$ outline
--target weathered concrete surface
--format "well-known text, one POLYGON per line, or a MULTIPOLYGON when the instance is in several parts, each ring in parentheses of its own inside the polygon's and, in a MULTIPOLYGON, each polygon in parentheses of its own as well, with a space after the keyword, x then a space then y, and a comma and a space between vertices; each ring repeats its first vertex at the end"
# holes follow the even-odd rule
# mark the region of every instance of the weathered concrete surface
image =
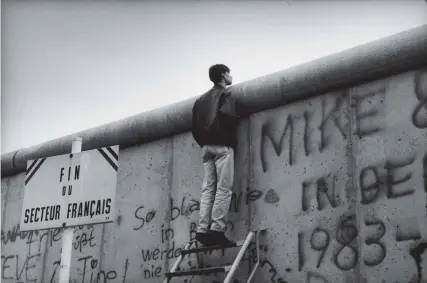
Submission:
MULTIPOLYGON (((239 147, 235 168, 237 172, 228 230, 230 236, 241 240, 250 229, 266 227, 269 231, 262 239, 262 264, 253 282, 427 282, 427 69, 420 69, 258 113, 241 123, 239 130, 239 147)), ((72 264, 72 279, 76 282, 104 282, 160 282, 162 276, 176 258, 185 242, 193 236, 198 217, 200 187, 203 175, 200 152, 189 132, 177 136, 121 150, 117 195, 118 214, 115 223, 76 228, 72 264)), ((4 282, 57 282, 61 230, 18 233, 19 216, 22 203, 24 173, 2 179, 2 278, 4 282)), ((237 251, 229 250, 223 257, 221 251, 200 257, 205 265, 214 265, 229 262, 237 251)), ((245 257, 235 282, 244 282, 254 255, 252 249, 245 257)), ((195 277, 192 282, 220 282, 222 275, 201 278, 195 277)), ((196 264, 196 258, 184 262, 183 267, 190 268, 196 264)))
MULTIPOLYGON (((253 149, 251 169, 251 187, 261 189, 268 198, 254 203, 252 211, 252 225, 271 227, 266 243, 275 250, 268 255, 270 261, 282 264, 281 272, 288 282, 313 282, 315 278, 323 282, 413 282, 425 282, 427 278, 427 250, 423 248, 427 241, 427 189, 426 184, 427 164, 427 70, 406 73, 386 79, 366 84, 257 114, 251 117, 251 145, 253 149), (350 243, 354 249, 340 249, 350 243)), ((265 274, 259 273, 259 281, 267 276, 268 269, 265 274)))
MULTIPOLYGON (((235 239, 242 239, 250 229, 268 228, 268 233, 262 237, 262 262, 253 282, 302 282, 306 283, 323 282, 427 282, 427 68, 423 67, 378 80, 343 88, 254 114, 240 123, 233 202, 230 208, 230 221, 227 233, 235 239)), ((164 272, 168 270, 186 241, 193 237, 198 215, 202 177, 201 154, 190 133, 186 132, 151 142, 122 149, 120 153, 117 192, 117 216, 114 223, 75 228, 71 282, 161 282, 164 272)), ((19 217, 22 205, 24 172, 2 178, 2 282, 58 282, 61 233, 59 229, 19 234, 19 217)), ((205 265, 216 265, 230 262, 237 251, 229 249, 223 256, 221 251, 201 256, 205 265)), ((234 282, 244 282, 254 261, 254 250, 252 245, 242 264, 234 282)), ((221 282, 223 274, 195 278, 191 282, 221 282)), ((195 267, 196 257, 183 262, 183 268, 195 267)), ((190 277, 185 280, 176 280, 171 282, 190 282, 190 277)))

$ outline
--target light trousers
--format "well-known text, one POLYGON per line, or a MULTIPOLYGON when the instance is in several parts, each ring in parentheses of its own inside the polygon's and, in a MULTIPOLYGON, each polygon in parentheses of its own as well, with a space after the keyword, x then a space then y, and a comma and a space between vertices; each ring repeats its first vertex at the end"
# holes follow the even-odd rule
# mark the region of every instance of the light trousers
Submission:
POLYGON ((198 225, 197 232, 205 233, 211 230, 225 232, 227 225, 228 216, 232 195, 232 187, 234 179, 234 151, 231 147, 212 145, 206 145, 202 147, 202 155, 204 170, 204 178, 202 188, 200 206, 200 219, 198 225))

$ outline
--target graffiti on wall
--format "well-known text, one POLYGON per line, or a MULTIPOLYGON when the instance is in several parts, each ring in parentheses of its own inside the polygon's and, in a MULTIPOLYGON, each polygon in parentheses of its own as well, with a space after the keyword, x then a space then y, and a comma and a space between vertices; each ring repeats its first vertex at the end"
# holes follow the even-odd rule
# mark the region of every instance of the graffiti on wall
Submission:
MULTIPOLYGON (((391 212, 386 217, 378 211, 378 207, 410 199, 421 199, 427 195, 427 152, 409 151, 393 155, 386 156, 380 160, 370 159, 370 163, 355 167, 351 177, 344 171, 328 172, 320 176, 303 175, 296 190, 300 190, 297 201, 300 208, 295 217, 301 219, 315 215, 314 221, 306 226, 296 228, 286 245, 282 247, 273 239, 261 244, 262 255, 256 282, 288 283, 297 278, 301 282, 336 282, 334 273, 345 274, 360 272, 359 276, 364 277, 370 268, 378 270, 399 259, 412 272, 405 282, 420 283, 426 280, 427 241, 420 227, 420 218, 400 212, 391 212), (286 256, 279 258, 280 251, 295 253, 295 262, 286 256), (343 213, 349 206, 362 208, 370 213, 356 213, 351 209, 343 213), (403 256, 397 260, 396 255, 403 256)), ((310 107, 310 103, 297 115, 288 113, 274 117, 260 125, 260 142, 253 154, 258 156, 260 161, 256 169, 262 174, 269 174, 277 163, 293 167, 303 162, 305 157, 315 158, 338 145, 355 146, 369 138, 379 136, 387 131, 384 121, 386 115, 387 85, 383 84, 370 91, 355 95, 346 90, 330 96, 314 98, 319 101, 318 107, 310 107)), ((138 198, 131 204, 136 206, 129 215, 119 215, 116 222, 119 227, 124 220, 129 223, 127 232, 136 243, 141 241, 140 236, 153 230, 157 232, 156 241, 148 244, 138 244, 133 254, 127 254, 111 267, 107 268, 102 264, 103 256, 97 248, 102 244, 102 225, 75 227, 72 252, 77 255, 72 264, 80 271, 72 276, 78 282, 86 283, 111 282, 133 282, 138 279, 156 283, 182 251, 185 241, 194 239, 197 225, 195 221, 200 208, 199 190, 190 194, 168 199, 169 209, 164 217, 163 210, 151 203, 145 203, 138 198)), ((18 224, 2 226, 1 236, 2 248, 1 262, 2 278, 3 282, 57 282, 60 264, 59 252, 62 233, 61 228, 44 231, 21 232, 18 224)), ((287 201, 280 193, 281 188, 268 184, 262 188, 247 188, 233 193, 230 209, 230 214, 239 215, 247 212, 246 206, 275 207, 287 201)), ((417 72, 414 76, 414 87, 413 94, 416 102, 413 108, 403 119, 419 131, 427 130, 427 72, 417 72)), ((242 260, 252 268, 256 260, 255 242, 252 244, 242 260)), ((236 228, 236 221, 229 221, 227 229, 233 233, 236 228)), ((194 261, 187 261, 188 268, 195 268, 194 261)), ((234 283, 246 282, 240 278, 235 278, 234 283)), ((209 283, 222 282, 216 279, 208 279, 209 283)), ((225 261, 229 262, 232 258, 226 256, 225 261)), ((224 256, 220 253, 214 256, 224 256)))
MULTIPOLYGON (((40 282, 40 268, 43 267, 43 258, 47 251, 60 244, 62 237, 62 228, 39 231, 30 231, 26 232, 20 231, 20 225, 16 224, 9 229, 1 232, 2 250, 3 251, 17 245, 25 245, 25 253, 10 254, 3 252, 1 257, 2 261, 2 280, 13 282, 40 282)), ((86 225, 84 226, 78 226, 74 228, 73 241, 72 245, 73 253, 83 253, 89 251, 96 246, 95 227, 92 225, 86 225)), ((59 260, 53 263, 54 272, 52 276, 55 276, 56 268, 59 267, 59 260)))
MULTIPOLYGON (((303 176, 301 184, 301 213, 296 217, 316 215, 322 219, 328 215, 330 224, 324 225, 320 222, 312 227, 301 230, 295 238, 298 254, 298 271, 305 274, 307 283, 315 279, 321 282, 331 282, 327 273, 321 274, 324 266, 334 266, 341 272, 353 271, 360 267, 367 268, 390 264, 396 256, 396 245, 403 251, 404 265, 415 270, 408 282, 424 282, 427 278, 425 265, 427 238, 421 234, 419 223, 426 220, 423 206, 415 216, 392 212, 380 216, 375 213, 378 206, 386 207, 389 201, 393 208, 401 200, 426 199, 427 187, 426 177, 427 173, 427 152, 415 152, 412 147, 405 151, 396 151, 380 162, 374 160, 360 168, 356 167, 350 179, 345 171, 331 172, 315 178, 303 176), (342 208, 362 207, 365 212, 357 218, 355 214, 339 214, 342 208), (336 223, 331 219, 340 216, 336 223)), ((328 148, 335 148, 349 150, 349 137, 353 136, 350 149, 357 143, 366 143, 366 139, 381 135, 385 130, 385 106, 387 86, 381 85, 365 93, 351 94, 344 92, 322 98, 317 111, 321 112, 317 126, 313 126, 315 113, 302 109, 300 114, 285 113, 268 119, 261 125, 259 149, 259 166, 262 172, 267 173, 278 164, 294 166, 303 161, 303 156, 312 158, 328 148)), ((427 72, 417 72, 414 77, 414 91, 417 102, 411 113, 406 114, 408 123, 421 130, 427 128, 427 72)), ((290 252, 286 248, 283 252, 290 252)))

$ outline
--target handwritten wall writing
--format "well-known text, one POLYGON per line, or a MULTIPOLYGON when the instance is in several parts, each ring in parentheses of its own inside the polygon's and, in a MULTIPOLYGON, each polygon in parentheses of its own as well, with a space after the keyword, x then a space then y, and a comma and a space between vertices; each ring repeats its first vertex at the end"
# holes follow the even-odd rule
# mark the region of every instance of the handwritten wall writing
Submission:
POLYGON ((15 282, 25 281, 26 282, 36 282, 38 272, 37 267, 41 254, 42 253, 37 253, 30 255, 25 255, 23 256, 18 254, 4 255, 1 256, 2 264, 2 280, 12 280, 15 282))
POLYGON ((144 225, 149 223, 154 219, 156 212, 156 210, 151 210, 147 213, 144 216, 144 206, 142 205, 135 210, 135 218, 139 219, 140 221, 139 225, 138 227, 134 227, 133 230, 138 230, 145 226, 144 225))
POLYGON ((382 187, 386 192, 386 196, 388 199, 392 199, 406 196, 414 193, 414 188, 404 188, 396 189, 397 185, 401 185, 409 181, 412 177, 412 173, 408 172, 402 177, 396 177, 398 169, 400 171, 405 170, 405 167, 412 164, 415 160, 415 156, 410 156, 405 160, 400 160, 396 161, 392 160, 388 160, 383 167, 387 173, 383 174, 380 173, 380 167, 376 166, 369 166, 362 169, 359 175, 359 179, 361 194, 361 204, 369 204, 374 202, 379 198, 382 187))
POLYGON ((325 209, 328 205, 334 208, 338 207, 340 203, 339 196, 340 198, 340 192, 336 187, 337 177, 334 175, 329 175, 319 178, 316 181, 308 180, 302 182, 302 210, 306 212, 309 208, 310 201, 313 197, 313 190, 315 193, 315 197, 317 204, 317 210, 321 211, 321 210, 325 209))
POLYGON ((364 264, 371 267, 375 266, 381 263, 385 258, 387 254, 387 250, 385 244, 382 239, 386 232, 386 228, 383 222, 379 220, 373 221, 365 220, 365 224, 368 231, 373 230, 370 228, 376 228, 378 232, 374 234, 368 235, 365 239, 365 245, 369 247, 370 246, 377 246, 380 248, 377 254, 374 258, 365 259, 364 264))
MULTIPOLYGON (((193 197, 184 196, 180 199, 170 198, 171 209, 169 213, 169 218, 172 222, 180 217, 187 217, 200 210, 200 200, 193 197)), ((248 187, 245 192, 243 191, 233 192, 229 211, 235 213, 241 212, 242 205, 248 205, 252 202, 256 201, 262 197, 264 193, 260 190, 252 189, 248 187)), ((133 230, 137 231, 141 229, 153 220, 156 216, 157 209, 147 209, 144 205, 140 205, 135 209, 134 215, 136 222, 133 227, 133 230)), ((266 203, 276 203, 281 199, 273 189, 269 189, 263 198, 266 203)))
MULTIPOLYGON (((424 141, 427 127, 427 70, 395 77, 399 82, 373 82, 317 97, 253 116, 249 122, 249 135, 238 142, 250 142, 248 153, 242 154, 249 165, 248 170, 238 170, 236 177, 244 186, 233 191, 227 228, 227 237, 241 241, 248 228, 257 228, 255 218, 262 215, 262 226, 268 227, 266 241, 260 240, 261 255, 258 269, 252 282, 289 283, 293 282, 316 283, 355 282, 378 283, 386 282, 399 283, 424 283, 427 279, 427 240, 424 229, 427 189, 427 154, 424 141), (411 104, 400 107, 395 102, 407 101, 411 104), (396 92, 391 86, 399 86, 396 92)), ((151 150, 151 146, 163 145, 164 141, 157 141, 155 145, 149 144, 125 149, 120 169, 123 176, 139 176, 131 170, 144 171, 144 178, 119 178, 117 202, 120 213, 114 223, 75 227, 73 236, 72 283, 162 282, 165 274, 179 256, 186 242, 195 239, 200 203, 200 186, 169 170, 175 170, 177 162, 190 169, 200 165, 200 159, 166 157, 167 162, 158 163, 152 155, 149 167, 142 166, 146 153, 162 155, 172 153, 151 150), (153 194, 157 199, 166 200, 167 205, 147 201, 145 194, 153 194), (161 184, 151 176, 153 169, 156 175, 162 174, 161 184), (166 184, 180 184, 186 188, 167 188, 166 184)), ((2 224, 1 278, 6 282, 58 282, 62 229, 22 232, 18 224, 7 218, 2 224)), ((2 180, 2 197, 7 196, 7 202, 2 202, 5 216, 20 214, 18 202, 22 193, 22 175, 2 180)), ((216 266, 211 263, 232 263, 238 249, 202 254, 206 258, 205 267, 216 266)), ((253 268, 257 260, 255 240, 243 257, 241 267, 253 268)), ((184 135, 165 141, 172 142, 174 154, 187 144, 175 141, 190 138, 184 135)), ((193 256, 182 263, 181 270, 197 268, 198 261, 193 256)), ((209 283, 222 282, 219 275, 200 279, 209 283)), ((233 279, 233 283, 246 283, 245 275, 233 279)), ((189 277, 175 282, 196 282, 189 277)), ((193 180, 204 177, 195 175, 193 180)))
POLYGON ((424 156, 423 161, 423 167, 424 175, 423 173, 424 183, 424 188, 426 195, 427 193, 427 152, 424 156))
MULTIPOLYGON (((344 271, 349 271, 358 265, 360 256, 356 238, 359 237, 358 226, 354 216, 350 215, 342 218, 338 224, 335 231, 320 227, 316 227, 308 234, 305 232, 299 232, 298 237, 298 247, 299 261, 298 268, 300 272, 306 264, 307 255, 310 249, 318 253, 315 268, 320 268, 325 262, 325 256, 327 251, 332 252, 332 261, 337 268, 344 271), (308 236, 310 247, 304 246, 304 240, 308 236)), ((365 257, 363 261, 366 266, 373 267, 382 263, 385 259, 387 255, 387 249, 384 241, 384 237, 386 233, 386 228, 384 223, 380 220, 365 220, 367 231, 364 241, 364 249, 373 248, 373 252, 370 253, 369 257, 365 257)), ((418 237, 412 237, 405 240, 407 241, 421 239, 418 237)), ((395 234, 398 229, 396 226, 395 234)), ((400 238, 395 240, 402 241, 400 238)))
POLYGON ((327 103, 326 99, 322 99, 322 119, 320 123, 319 128, 321 133, 321 137, 319 147, 319 151, 322 152, 328 145, 332 143, 332 142, 328 136, 328 132, 326 127, 329 122, 329 125, 334 125, 334 129, 338 130, 338 131, 346 141, 347 137, 347 131, 343 125, 342 121, 340 119, 341 114, 343 110, 343 106, 345 105, 346 96, 345 98, 346 93, 343 93, 336 97, 334 102, 332 103, 332 107, 330 111, 326 112, 327 103))
POLYGON ((427 128, 427 75, 427 71, 420 71, 415 74, 414 79, 414 87, 415 87, 414 91, 417 98, 419 102, 415 108, 412 115, 412 121, 414 126, 420 129, 424 129, 427 128))
MULTIPOLYGON (((330 146, 339 143, 346 142, 349 136, 349 130, 348 126, 349 114, 348 105, 349 95, 346 90, 331 97, 326 97, 318 98, 322 101, 319 110, 302 110, 303 114, 299 115, 286 114, 284 117, 270 119, 261 125, 259 150, 261 166, 264 173, 269 169, 268 160, 273 154, 280 158, 285 151, 288 158, 283 161, 291 166, 295 165, 298 161, 300 155, 311 156, 317 152, 321 153, 330 146), (298 142, 297 131, 300 127, 303 132, 303 138, 302 140, 304 152, 298 152, 295 143, 298 142), (314 139, 319 139, 317 149, 311 147, 311 143, 317 141, 314 139), (309 111, 321 111, 321 115, 320 122, 316 117, 319 115, 309 111), (342 139, 337 139, 336 132, 342 139)), ((355 128, 354 133, 360 138, 380 133, 385 129, 380 119, 384 112, 385 88, 381 87, 374 91, 352 96, 352 104, 355 114, 355 128)))
POLYGON ((278 142, 276 141, 272 134, 268 124, 262 126, 261 131, 260 156, 262 167, 264 172, 268 171, 265 149, 266 151, 266 141, 269 140, 277 156, 280 156, 282 152, 283 141, 286 135, 288 135, 288 150, 289 164, 292 165, 294 164, 293 139, 293 132, 294 124, 292 116, 288 115, 285 121, 285 125, 283 127, 283 131, 280 133, 278 142))
MULTIPOLYGON (((421 283, 423 278, 422 273, 422 267, 423 265, 425 269, 426 264, 422 265, 422 256, 421 256, 426 250, 427 252, 427 241, 426 241, 419 243, 412 248, 411 247, 410 254, 413 258, 417 267, 417 277, 418 283, 421 283)), ((427 261, 426 259, 423 261, 427 261)))
MULTIPOLYGON (((355 246, 356 242, 355 240, 358 235, 358 231, 354 216, 351 215, 343 218, 338 224, 334 235, 325 229, 320 227, 314 228, 310 235, 310 248, 319 253, 316 265, 318 269, 323 261, 326 253, 331 243, 332 236, 334 236, 334 238, 337 243, 337 250, 332 257, 334 265, 345 272, 352 269, 357 265, 359 256, 357 248, 355 246)), ((305 253, 306 247, 303 247, 303 239, 307 236, 304 232, 300 232, 299 237, 298 249, 299 251, 299 270, 302 270, 305 264, 306 252, 305 253)))
MULTIPOLYGON (((12 243, 19 241, 23 241, 28 247, 28 254, 31 254, 33 251, 33 246, 37 252, 41 252, 43 247, 42 243, 45 241, 47 242, 49 247, 52 247, 55 242, 59 242, 62 238, 62 228, 58 228, 54 229, 39 231, 38 230, 21 232, 20 229, 20 224, 16 224, 6 231, 2 231, 1 234, 2 244, 6 246, 12 243)), ((93 225, 89 225, 85 226, 78 226, 74 227, 73 236, 73 249, 82 252, 85 247, 93 247, 96 245, 95 232, 93 225)))
MULTIPOLYGON (((82 271, 81 276, 78 281, 74 281, 72 282, 91 283, 98 283, 119 282, 113 279, 120 279, 122 283, 125 283, 127 278, 127 274, 130 263, 128 258, 124 260, 123 266, 119 268, 120 264, 117 264, 117 269, 112 269, 106 270, 99 267, 100 262, 99 259, 91 255, 86 256, 82 256, 76 260, 77 267, 82 271)), ((60 265, 60 260, 58 260, 53 262, 53 271, 49 283, 57 283, 60 265)))
POLYGON ((379 109, 382 103, 385 99, 385 88, 381 88, 375 92, 365 93, 360 95, 356 95, 351 98, 354 100, 355 116, 355 121, 356 127, 355 132, 359 139, 368 136, 378 133, 382 130, 382 125, 375 125, 377 120, 380 113, 379 109))

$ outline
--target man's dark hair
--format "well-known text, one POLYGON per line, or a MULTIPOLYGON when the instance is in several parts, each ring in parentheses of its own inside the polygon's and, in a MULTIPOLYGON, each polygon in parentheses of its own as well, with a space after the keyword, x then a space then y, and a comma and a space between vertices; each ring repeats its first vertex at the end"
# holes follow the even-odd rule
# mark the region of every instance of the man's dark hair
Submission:
POLYGON ((220 82, 222 78, 221 76, 223 73, 230 72, 230 70, 226 65, 222 64, 218 64, 211 66, 209 69, 209 76, 210 80, 214 83, 218 83, 220 82))

